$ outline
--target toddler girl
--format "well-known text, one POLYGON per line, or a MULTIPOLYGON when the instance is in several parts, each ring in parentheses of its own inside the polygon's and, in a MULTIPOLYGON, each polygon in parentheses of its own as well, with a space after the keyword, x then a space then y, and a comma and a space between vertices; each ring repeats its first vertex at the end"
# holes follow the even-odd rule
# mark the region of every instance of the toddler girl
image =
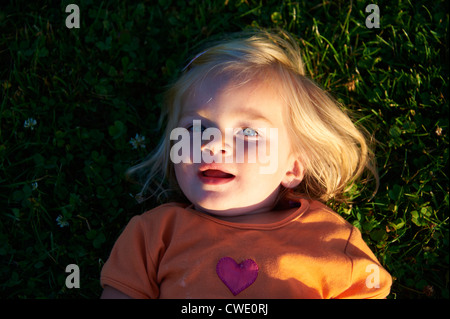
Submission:
POLYGON ((383 298, 390 292, 391 278, 362 239, 359 231, 322 203, 331 199, 339 200, 366 169, 376 174, 371 164, 372 156, 364 136, 331 97, 306 76, 297 45, 291 36, 260 31, 234 38, 215 45, 195 57, 168 91, 165 108, 167 125, 160 145, 149 158, 129 172, 142 176, 144 180, 142 196, 152 188, 152 195, 162 196, 169 191, 179 195, 176 202, 170 201, 139 216, 133 217, 117 241, 101 273, 102 298, 383 298))

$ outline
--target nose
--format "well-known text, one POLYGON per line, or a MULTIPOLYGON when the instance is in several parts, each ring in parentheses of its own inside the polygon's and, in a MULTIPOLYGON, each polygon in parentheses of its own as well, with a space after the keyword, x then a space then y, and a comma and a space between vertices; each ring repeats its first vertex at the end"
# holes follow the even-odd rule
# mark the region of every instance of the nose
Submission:
POLYGON ((212 140, 212 141, 202 144, 202 152, 208 152, 212 156, 217 155, 215 154, 227 155, 231 152, 231 148, 228 144, 228 143, 221 141, 212 140))
POLYGON ((204 141, 201 148, 203 155, 215 157, 217 156, 224 157, 232 155, 233 146, 232 148, 233 142, 232 137, 231 139, 227 138, 227 133, 224 138, 219 129, 215 129, 218 130, 211 135, 209 140, 204 141))

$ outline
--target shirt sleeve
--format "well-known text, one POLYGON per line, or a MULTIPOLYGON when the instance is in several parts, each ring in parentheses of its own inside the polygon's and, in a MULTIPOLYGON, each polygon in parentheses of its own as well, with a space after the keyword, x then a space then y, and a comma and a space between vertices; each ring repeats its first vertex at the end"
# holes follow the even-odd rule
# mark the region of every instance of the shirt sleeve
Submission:
POLYGON ((146 229, 143 227, 140 216, 135 216, 130 221, 114 245, 110 255, 102 270, 100 279, 102 287, 109 286, 133 298, 140 299, 149 299, 158 298, 159 294, 159 287, 156 281, 156 266, 149 253, 146 237, 146 229))
POLYGON ((350 260, 351 264, 351 274, 348 287, 335 298, 369 299, 381 299, 386 298, 389 294, 392 283, 392 279, 390 275, 381 265, 373 253, 361 237, 361 233, 357 228, 353 227, 350 237, 345 249, 346 254, 350 260))

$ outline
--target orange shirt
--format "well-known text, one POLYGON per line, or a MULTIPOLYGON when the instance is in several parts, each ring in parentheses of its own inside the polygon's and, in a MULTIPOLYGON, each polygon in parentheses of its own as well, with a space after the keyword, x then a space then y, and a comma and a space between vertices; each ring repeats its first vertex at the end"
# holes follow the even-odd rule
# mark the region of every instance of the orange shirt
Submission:
POLYGON ((164 204, 141 215, 133 217, 115 244, 101 274, 101 284, 110 286, 133 298, 249 298, 384 298, 389 294, 392 281, 391 276, 379 263, 374 255, 362 239, 360 231, 326 206, 316 201, 301 199, 299 208, 282 220, 267 224, 255 224, 228 222, 194 210, 191 206, 174 203, 164 204))

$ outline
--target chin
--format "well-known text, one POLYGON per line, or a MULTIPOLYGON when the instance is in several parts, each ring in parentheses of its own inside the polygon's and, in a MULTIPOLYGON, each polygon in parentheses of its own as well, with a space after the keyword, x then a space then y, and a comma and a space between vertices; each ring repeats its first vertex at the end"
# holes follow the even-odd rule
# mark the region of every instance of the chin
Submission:
POLYGON ((196 201, 194 205, 196 210, 210 214, 214 215, 218 215, 227 216, 231 214, 235 211, 240 209, 240 205, 236 203, 231 204, 231 200, 226 200, 222 199, 211 199, 200 201, 196 201))
POLYGON ((224 203, 222 200, 211 200, 213 201, 207 200, 209 201, 201 201, 196 203, 195 205, 199 210, 204 211, 211 213, 226 211, 229 210, 234 209, 237 207, 234 205, 230 205, 230 204, 229 200, 227 204, 226 200, 224 203))
POLYGON ((226 200, 222 199, 218 200, 212 200, 198 202, 194 205, 196 210, 212 215, 227 217, 236 216, 242 215, 254 212, 260 210, 265 206, 260 203, 250 204, 249 206, 248 201, 240 204, 236 202, 234 197, 234 202, 230 199, 226 200))

